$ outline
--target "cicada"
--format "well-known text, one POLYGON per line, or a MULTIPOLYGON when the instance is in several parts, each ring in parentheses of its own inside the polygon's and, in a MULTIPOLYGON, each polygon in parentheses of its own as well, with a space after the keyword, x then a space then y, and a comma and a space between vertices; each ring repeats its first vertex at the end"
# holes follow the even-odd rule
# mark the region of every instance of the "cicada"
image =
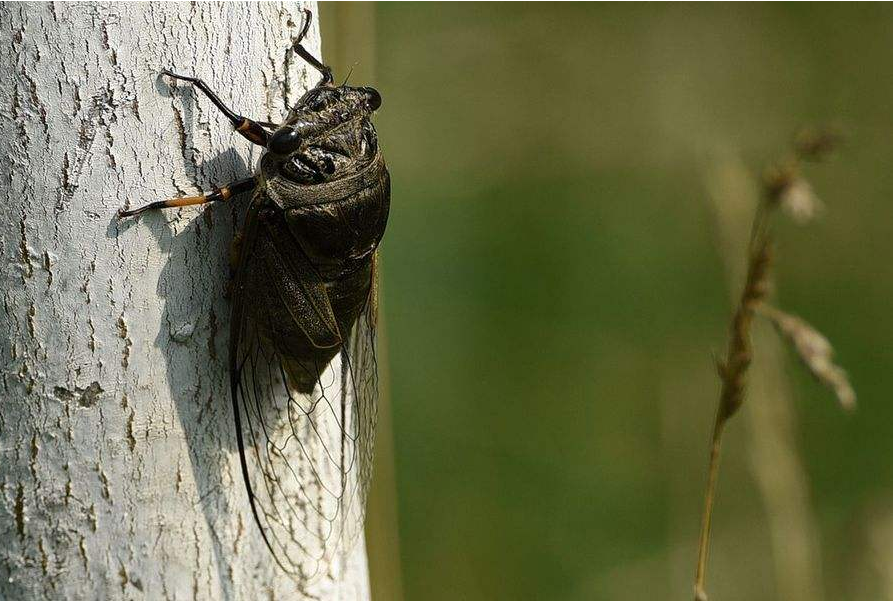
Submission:
POLYGON ((390 198, 389 176, 371 118, 382 100, 375 88, 334 85, 332 71, 300 44, 311 24, 308 11, 293 50, 323 76, 318 84, 301 97, 281 124, 258 122, 234 113, 199 79, 164 71, 164 76, 192 83, 226 116, 241 135, 266 149, 255 175, 200 196, 170 199, 119 213, 123 218, 154 209, 224 201, 239 193, 254 191, 244 221, 233 277, 229 356, 230 385, 241 466, 251 511, 267 546, 282 569, 302 582, 310 582, 339 554, 346 554, 362 531, 366 496, 371 474, 378 391, 375 346, 377 298, 376 274, 377 250, 387 223, 390 198))

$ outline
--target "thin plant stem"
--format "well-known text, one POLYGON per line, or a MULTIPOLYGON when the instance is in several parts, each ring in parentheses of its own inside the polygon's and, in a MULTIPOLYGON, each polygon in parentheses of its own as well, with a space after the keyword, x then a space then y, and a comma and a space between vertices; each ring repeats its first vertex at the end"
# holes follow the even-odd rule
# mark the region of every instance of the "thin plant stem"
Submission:
POLYGON ((695 601, 707 601, 705 587, 707 562, 709 546, 709 540, 716 486, 718 476, 722 433, 725 421, 717 415, 713 431, 703 513, 698 548, 698 557, 695 587, 695 601))
POLYGON ((698 545, 698 557, 695 584, 695 601, 708 601, 705 588, 711 523, 719 471, 722 434, 726 423, 737 411, 743 402, 746 372, 752 360, 751 336, 750 332, 756 308, 767 293, 767 281, 770 262, 769 209, 764 202, 759 204, 755 215, 751 230, 746 281, 731 323, 729 344, 726 359, 718 365, 722 388, 711 440, 708 474, 701 528, 698 545))

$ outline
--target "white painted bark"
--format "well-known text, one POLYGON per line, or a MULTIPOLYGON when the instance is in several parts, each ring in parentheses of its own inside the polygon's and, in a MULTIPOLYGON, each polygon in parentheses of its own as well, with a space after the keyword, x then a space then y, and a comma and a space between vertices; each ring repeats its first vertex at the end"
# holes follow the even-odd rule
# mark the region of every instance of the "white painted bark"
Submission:
MULTIPOLYGON (((304 595, 274 566, 252 520, 239 470, 227 380, 228 304, 224 298, 233 221, 246 202, 176 211, 121 223, 114 218, 117 208, 195 192, 247 175, 261 153, 238 135, 205 98, 157 77, 167 67, 202 77, 239 113, 274 122, 317 76, 286 52, 302 21, 298 3, 251 4, 123 3, 0 3, 0 250, 0 295, 0 599, 301 599, 369 599, 365 555, 361 542, 342 574, 329 574, 304 595)), ((307 45, 318 55, 319 41, 316 24, 307 45)))

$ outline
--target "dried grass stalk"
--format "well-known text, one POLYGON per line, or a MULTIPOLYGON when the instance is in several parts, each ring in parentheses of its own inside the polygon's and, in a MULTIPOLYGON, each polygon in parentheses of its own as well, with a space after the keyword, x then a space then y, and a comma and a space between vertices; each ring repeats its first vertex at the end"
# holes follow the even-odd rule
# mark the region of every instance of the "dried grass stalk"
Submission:
POLYGON ((812 189, 800 173, 802 160, 818 160, 833 148, 838 138, 836 134, 818 131, 798 135, 793 156, 766 170, 763 182, 763 199, 758 206, 752 227, 748 253, 747 273, 743 290, 732 318, 728 349, 725 359, 717 364, 722 386, 711 441, 707 483, 698 548, 698 558, 695 585, 695 601, 707 601, 705 586, 711 522, 718 474, 722 434, 726 423, 741 407, 745 396, 747 371, 753 359, 751 328, 757 311, 771 320, 783 337, 791 343, 815 377, 833 390, 844 407, 849 408, 855 404, 855 395, 843 370, 832 362, 832 347, 821 334, 802 320, 765 304, 770 286, 771 248, 770 219, 775 209, 781 209, 799 222, 809 221, 818 213, 821 206, 812 189))

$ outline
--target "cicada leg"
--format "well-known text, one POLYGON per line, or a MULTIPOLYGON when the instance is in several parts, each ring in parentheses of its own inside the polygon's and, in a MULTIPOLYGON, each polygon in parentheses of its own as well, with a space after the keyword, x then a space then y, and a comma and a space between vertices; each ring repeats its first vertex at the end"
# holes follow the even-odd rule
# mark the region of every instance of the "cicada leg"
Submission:
POLYGON ((118 214, 119 218, 128 217, 152 210, 203 204, 213 202, 226 201, 232 196, 252 190, 258 185, 255 177, 250 177, 217 189, 206 195, 174 198, 155 202, 133 209, 127 210, 121 209, 118 214))
POLYGON ((276 128, 276 125, 264 122, 258 122, 237 114, 224 104, 219 98, 207 85, 203 80, 188 76, 176 74, 165 69, 161 74, 175 79, 186 81, 191 83, 208 97, 211 101, 230 121, 237 132, 250 141, 261 146, 267 146, 268 133, 265 128, 276 128))
POLYGON ((303 26, 298 36, 293 43, 293 47, 296 53, 322 74, 323 78, 317 86, 329 85, 334 82, 332 69, 307 51, 301 44, 308 31, 312 21, 312 13, 306 9, 301 9, 305 16, 303 26))

